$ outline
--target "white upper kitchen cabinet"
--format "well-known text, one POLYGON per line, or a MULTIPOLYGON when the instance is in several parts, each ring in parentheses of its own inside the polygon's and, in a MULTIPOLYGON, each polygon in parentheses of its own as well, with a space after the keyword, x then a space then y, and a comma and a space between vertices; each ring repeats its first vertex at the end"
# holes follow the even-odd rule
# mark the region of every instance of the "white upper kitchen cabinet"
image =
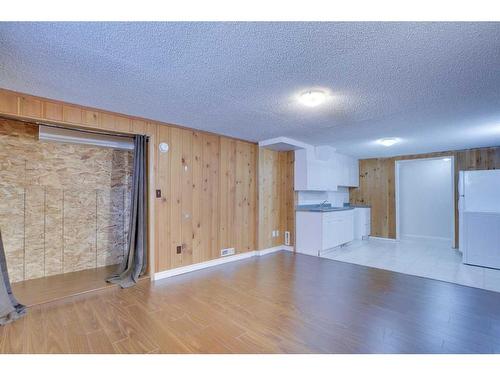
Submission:
POLYGON ((309 150, 303 149, 295 151, 295 171, 294 175, 295 181, 295 190, 306 190, 327 191, 331 190, 333 191, 337 190, 337 185, 334 179, 334 175, 331 171, 330 164, 328 161, 320 160, 314 157, 314 153, 309 150))
POLYGON ((358 160, 354 158, 341 154, 335 152, 334 149, 328 146, 320 146, 315 149, 303 149, 295 151, 295 191, 305 190, 314 191, 336 191, 340 185, 346 187, 355 186, 359 186, 359 177, 358 160))
POLYGON ((354 187, 359 187, 359 160, 351 157, 350 159, 349 176, 349 185, 347 186, 354 187))

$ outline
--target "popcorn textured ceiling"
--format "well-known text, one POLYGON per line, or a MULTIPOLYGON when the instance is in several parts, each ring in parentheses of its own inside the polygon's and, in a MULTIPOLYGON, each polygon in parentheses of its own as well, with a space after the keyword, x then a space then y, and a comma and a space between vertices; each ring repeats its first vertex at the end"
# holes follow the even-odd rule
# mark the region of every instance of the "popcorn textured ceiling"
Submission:
POLYGON ((342 152, 359 157, 371 157, 496 145, 500 144, 500 23, 311 23, 307 22, 289 23, 182 23, 5 23, 0 23, 0 87, 22 92, 210 131, 254 141, 283 136, 314 144, 330 144, 342 152), (328 90, 331 99, 317 108, 304 107, 297 100, 297 94, 312 88, 328 90), (402 142, 387 149, 374 141, 384 137, 399 137, 402 142))

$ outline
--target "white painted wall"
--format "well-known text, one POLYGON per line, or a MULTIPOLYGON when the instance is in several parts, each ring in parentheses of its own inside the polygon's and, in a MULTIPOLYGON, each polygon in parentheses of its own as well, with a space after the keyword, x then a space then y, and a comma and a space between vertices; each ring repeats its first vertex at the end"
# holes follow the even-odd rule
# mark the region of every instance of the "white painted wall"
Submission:
POLYGON ((451 242, 453 233, 453 191, 452 160, 447 158, 439 159, 422 159, 398 162, 399 174, 398 196, 399 234, 400 238, 428 238, 446 240, 451 242))
POLYGON ((298 191, 298 205, 315 204, 319 204, 326 200, 336 207, 342 207, 344 203, 349 203, 349 188, 345 187, 338 187, 338 191, 298 191))

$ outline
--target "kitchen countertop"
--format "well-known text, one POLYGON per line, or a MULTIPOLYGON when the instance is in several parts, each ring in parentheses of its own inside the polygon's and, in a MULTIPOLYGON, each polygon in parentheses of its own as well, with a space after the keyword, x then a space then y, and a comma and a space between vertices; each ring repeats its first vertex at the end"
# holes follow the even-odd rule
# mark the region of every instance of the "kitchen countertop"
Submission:
POLYGON ((351 204, 347 205, 344 205, 344 207, 361 208, 371 208, 371 206, 370 205, 356 204, 351 204))
POLYGON ((304 212, 328 212, 341 211, 352 210, 356 207, 351 206, 345 207, 332 207, 331 204, 324 205, 322 206, 318 204, 314 204, 312 205, 299 205, 295 207, 296 212, 297 211, 304 212))

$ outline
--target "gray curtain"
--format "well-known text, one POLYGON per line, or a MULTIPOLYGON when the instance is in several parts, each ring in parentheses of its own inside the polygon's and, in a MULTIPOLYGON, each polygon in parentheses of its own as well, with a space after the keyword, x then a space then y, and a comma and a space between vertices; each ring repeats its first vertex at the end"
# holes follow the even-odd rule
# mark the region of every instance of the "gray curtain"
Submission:
POLYGON ((26 312, 25 306, 19 303, 15 298, 12 291, 8 274, 6 259, 2 240, 1 231, 0 234, 0 303, 0 326, 11 322, 23 316, 26 312))
POLYGON ((118 284, 123 288, 131 287, 137 282, 139 277, 145 273, 147 264, 147 176, 146 172, 147 144, 147 140, 146 136, 136 134, 134 144, 133 183, 131 193, 131 205, 129 225, 127 253, 126 251, 123 261, 119 267, 117 274, 113 275, 106 280, 109 282, 118 284))

